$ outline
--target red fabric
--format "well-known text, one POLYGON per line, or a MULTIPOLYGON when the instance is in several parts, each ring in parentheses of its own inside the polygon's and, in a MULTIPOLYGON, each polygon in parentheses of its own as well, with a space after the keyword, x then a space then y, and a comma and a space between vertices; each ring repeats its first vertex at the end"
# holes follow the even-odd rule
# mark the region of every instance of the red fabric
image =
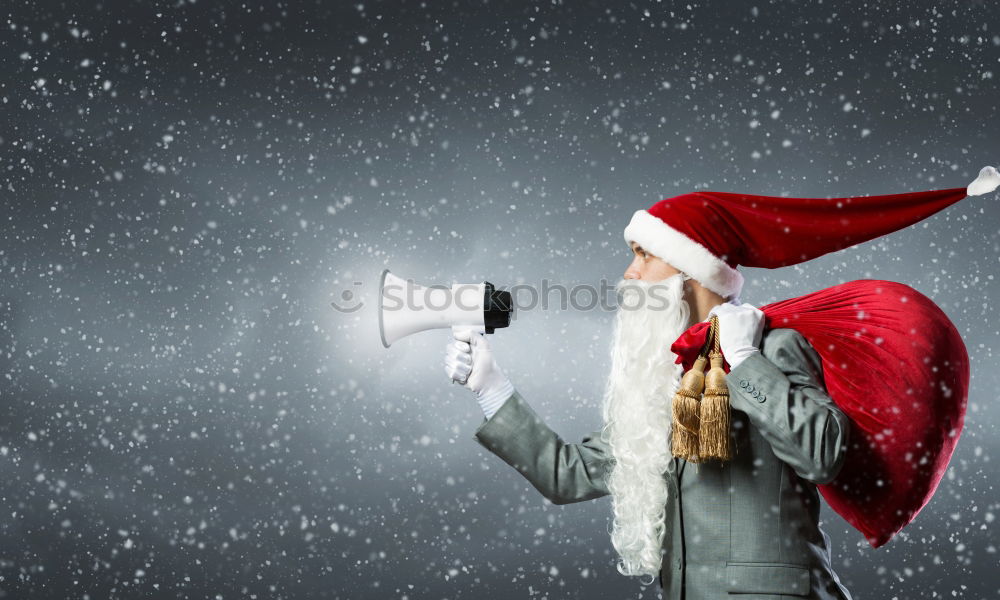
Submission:
MULTIPOLYGON (((835 480, 818 488, 832 508, 862 533, 873 547, 880 547, 907 525, 930 500, 947 468, 964 423, 969 377, 969 362, 964 342, 950 320, 933 301, 905 284, 878 280, 856 280, 761 307, 767 328, 791 328, 801 333, 822 358, 824 382, 828 395, 852 421, 849 448, 842 469, 835 480)), ((689 369, 707 337, 708 322, 696 324, 678 338, 671 349, 679 355, 677 361, 689 369)))
POLYGON ((958 188, 887 195, 832 198, 798 198, 701 191, 661 200, 648 209, 649 213, 703 246, 730 266, 773 268, 796 264, 888 234, 920 221, 966 197, 966 188, 958 188))
MULTIPOLYGON (((691 368, 699 355, 706 342, 709 331, 710 323, 706 321, 692 326, 679 336, 672 345, 670 350, 678 356, 674 364, 683 364, 685 372, 691 368)), ((729 373, 730 369, 730 365, 723 354, 723 366, 725 373, 729 373)))

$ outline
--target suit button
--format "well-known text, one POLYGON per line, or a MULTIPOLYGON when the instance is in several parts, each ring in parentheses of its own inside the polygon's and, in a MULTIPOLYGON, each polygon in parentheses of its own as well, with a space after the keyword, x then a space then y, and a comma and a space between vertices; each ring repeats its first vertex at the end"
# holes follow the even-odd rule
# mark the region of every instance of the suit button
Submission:
POLYGON ((766 395, 763 395, 763 394, 759 396, 758 401, 758 402, 762 403, 765 402, 766 398, 766 395))
POLYGON ((748 384, 747 380, 740 380, 739 385, 744 388, 745 388, 749 385, 748 384))

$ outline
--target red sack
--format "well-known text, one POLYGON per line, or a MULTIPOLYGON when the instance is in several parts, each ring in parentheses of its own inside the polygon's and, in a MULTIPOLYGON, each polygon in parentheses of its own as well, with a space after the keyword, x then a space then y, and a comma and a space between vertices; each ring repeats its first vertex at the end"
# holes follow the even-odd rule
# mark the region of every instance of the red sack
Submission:
MULTIPOLYGON (((822 358, 824 381, 828 395, 852 421, 848 451, 841 471, 831 483, 817 486, 830 507, 864 535, 873 548, 883 545, 914 518, 932 497, 946 469, 964 425, 969 377, 969 362, 964 342, 949 318, 933 301, 911 287, 896 282, 876 280, 856 280, 760 307, 765 316, 765 328, 791 328, 801 333, 822 358)), ((686 330, 671 347, 687 371, 705 342, 709 324, 703 321, 686 330)))

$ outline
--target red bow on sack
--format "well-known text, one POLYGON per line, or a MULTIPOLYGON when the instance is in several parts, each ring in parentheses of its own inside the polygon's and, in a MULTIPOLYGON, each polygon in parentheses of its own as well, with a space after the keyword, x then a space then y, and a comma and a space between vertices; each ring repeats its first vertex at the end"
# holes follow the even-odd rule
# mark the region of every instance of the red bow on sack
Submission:
MULTIPOLYGON (((856 280, 761 307, 767 328, 792 328, 802 334, 822 359, 824 383, 829 397, 852 421, 846 459, 835 481, 817 487, 832 508, 863 534, 874 548, 883 545, 914 518, 931 498, 945 472, 964 425, 969 379, 969 362, 964 342, 947 315, 930 299, 905 284, 879 280, 856 280)), ((670 347, 686 370, 690 369, 707 338, 709 323, 704 321, 689 328, 670 347)))
MULTIPOLYGON (((676 364, 683 364, 683 369, 685 373, 692 368, 701 350, 705 345, 709 331, 710 324, 707 320, 696 324, 692 326, 683 333, 677 339, 671 346, 671 351, 677 355, 676 364)), ((723 355, 723 367, 726 373, 730 371, 730 366, 723 355)))

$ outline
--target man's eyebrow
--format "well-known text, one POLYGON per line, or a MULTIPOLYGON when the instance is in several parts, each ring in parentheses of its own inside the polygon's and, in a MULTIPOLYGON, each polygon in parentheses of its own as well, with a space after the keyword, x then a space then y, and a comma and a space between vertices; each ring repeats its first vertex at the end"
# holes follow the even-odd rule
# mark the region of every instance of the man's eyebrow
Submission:
POLYGON ((634 244, 633 246, 633 250, 637 252, 644 252, 644 249, 638 244, 634 244))

